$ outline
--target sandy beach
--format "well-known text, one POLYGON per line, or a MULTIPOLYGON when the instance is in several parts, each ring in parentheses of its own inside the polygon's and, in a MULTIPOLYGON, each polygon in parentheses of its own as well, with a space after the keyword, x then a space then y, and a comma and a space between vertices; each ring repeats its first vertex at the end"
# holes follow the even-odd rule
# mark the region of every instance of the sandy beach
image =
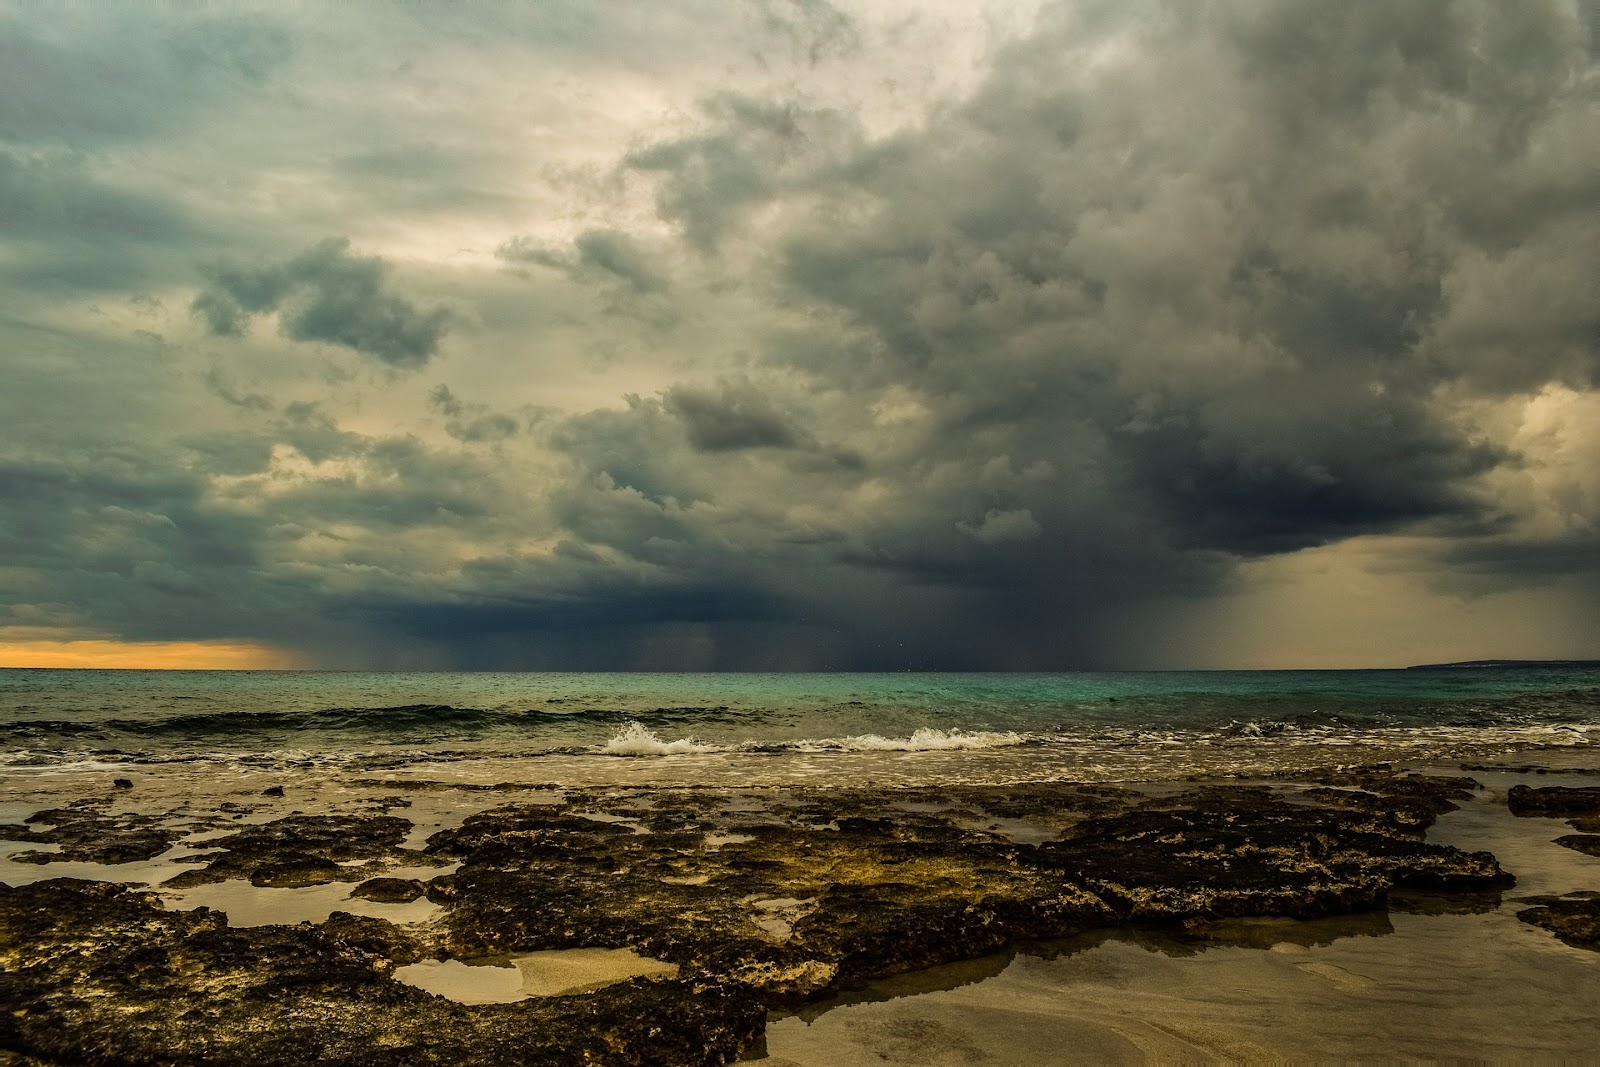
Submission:
POLYGON ((154 763, 123 774, 88 766, 10 774, 0 798, 5 1049, 38 1062, 609 1063, 933 1064, 1370 1059, 1568 1059, 1590 1054, 1600 1005, 1599 862, 1600 771, 1582 749, 1515 754, 1495 763, 1311 771, 1258 780, 816 786, 561 785, 433 767, 380 778, 154 763))

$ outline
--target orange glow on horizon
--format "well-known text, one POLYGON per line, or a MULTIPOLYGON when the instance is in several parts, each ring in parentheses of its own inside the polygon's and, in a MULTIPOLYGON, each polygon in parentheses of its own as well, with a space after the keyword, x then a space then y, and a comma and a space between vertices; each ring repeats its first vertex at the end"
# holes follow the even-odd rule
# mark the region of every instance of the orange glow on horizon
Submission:
POLYGON ((100 639, 77 640, 29 640, 0 642, 0 667, 21 668, 69 668, 201 670, 298 669, 307 666, 303 656, 290 650, 249 642, 128 642, 100 639))

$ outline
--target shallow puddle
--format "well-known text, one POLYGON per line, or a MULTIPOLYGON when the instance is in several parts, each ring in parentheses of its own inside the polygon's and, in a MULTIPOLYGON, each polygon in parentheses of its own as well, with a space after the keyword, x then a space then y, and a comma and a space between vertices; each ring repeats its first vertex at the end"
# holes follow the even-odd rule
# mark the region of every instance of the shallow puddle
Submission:
MULTIPOLYGON (((161 890, 163 905, 172 910, 191 910, 202 906, 226 913, 230 927, 293 925, 304 922, 321 923, 336 912, 375 917, 402 924, 421 922, 433 917, 442 909, 424 897, 405 903, 385 903, 349 897, 355 883, 341 882, 294 888, 263 888, 239 879, 232 879, 222 882, 202 885, 179 891, 161 890)), ((389 875, 397 877, 417 877, 416 869, 401 869, 389 875)), ((419 877, 427 878, 445 872, 444 868, 426 870, 419 877)))
POLYGON ((585 992, 636 977, 676 976, 678 966, 644 957, 628 949, 579 948, 470 960, 427 960, 396 969, 393 976, 399 981, 464 1004, 508 1003, 533 997, 585 992))

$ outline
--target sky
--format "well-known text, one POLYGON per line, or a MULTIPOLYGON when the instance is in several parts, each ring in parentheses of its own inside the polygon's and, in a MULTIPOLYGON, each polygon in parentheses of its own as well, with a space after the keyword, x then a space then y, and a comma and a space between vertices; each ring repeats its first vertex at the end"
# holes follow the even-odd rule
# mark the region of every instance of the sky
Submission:
POLYGON ((1471 0, 1113 0, 531 0, 516 3, 18 4, 0 8, 0 665, 560 670, 1003 670, 1388 666, 1467 659, 1600 657, 1600 2, 1471 0))

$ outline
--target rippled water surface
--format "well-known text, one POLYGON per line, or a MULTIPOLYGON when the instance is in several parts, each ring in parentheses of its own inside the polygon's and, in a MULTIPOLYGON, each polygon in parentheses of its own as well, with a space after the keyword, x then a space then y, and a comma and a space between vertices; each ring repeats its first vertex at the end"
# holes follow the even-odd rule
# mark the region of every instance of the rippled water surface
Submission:
POLYGON ((616 765, 639 761, 711 779, 734 773, 776 777, 950 775, 1013 779, 1070 774, 1099 778, 1268 769, 1277 764, 1384 758, 1469 754, 1522 745, 1586 746, 1600 739, 1600 669, 1590 666, 1361 671, 1079 673, 1057 674, 690 674, 213 672, 0 670, 0 759, 15 768, 187 761, 309 761, 392 767, 421 762, 534 759, 565 778, 644 780, 658 772, 616 765))

